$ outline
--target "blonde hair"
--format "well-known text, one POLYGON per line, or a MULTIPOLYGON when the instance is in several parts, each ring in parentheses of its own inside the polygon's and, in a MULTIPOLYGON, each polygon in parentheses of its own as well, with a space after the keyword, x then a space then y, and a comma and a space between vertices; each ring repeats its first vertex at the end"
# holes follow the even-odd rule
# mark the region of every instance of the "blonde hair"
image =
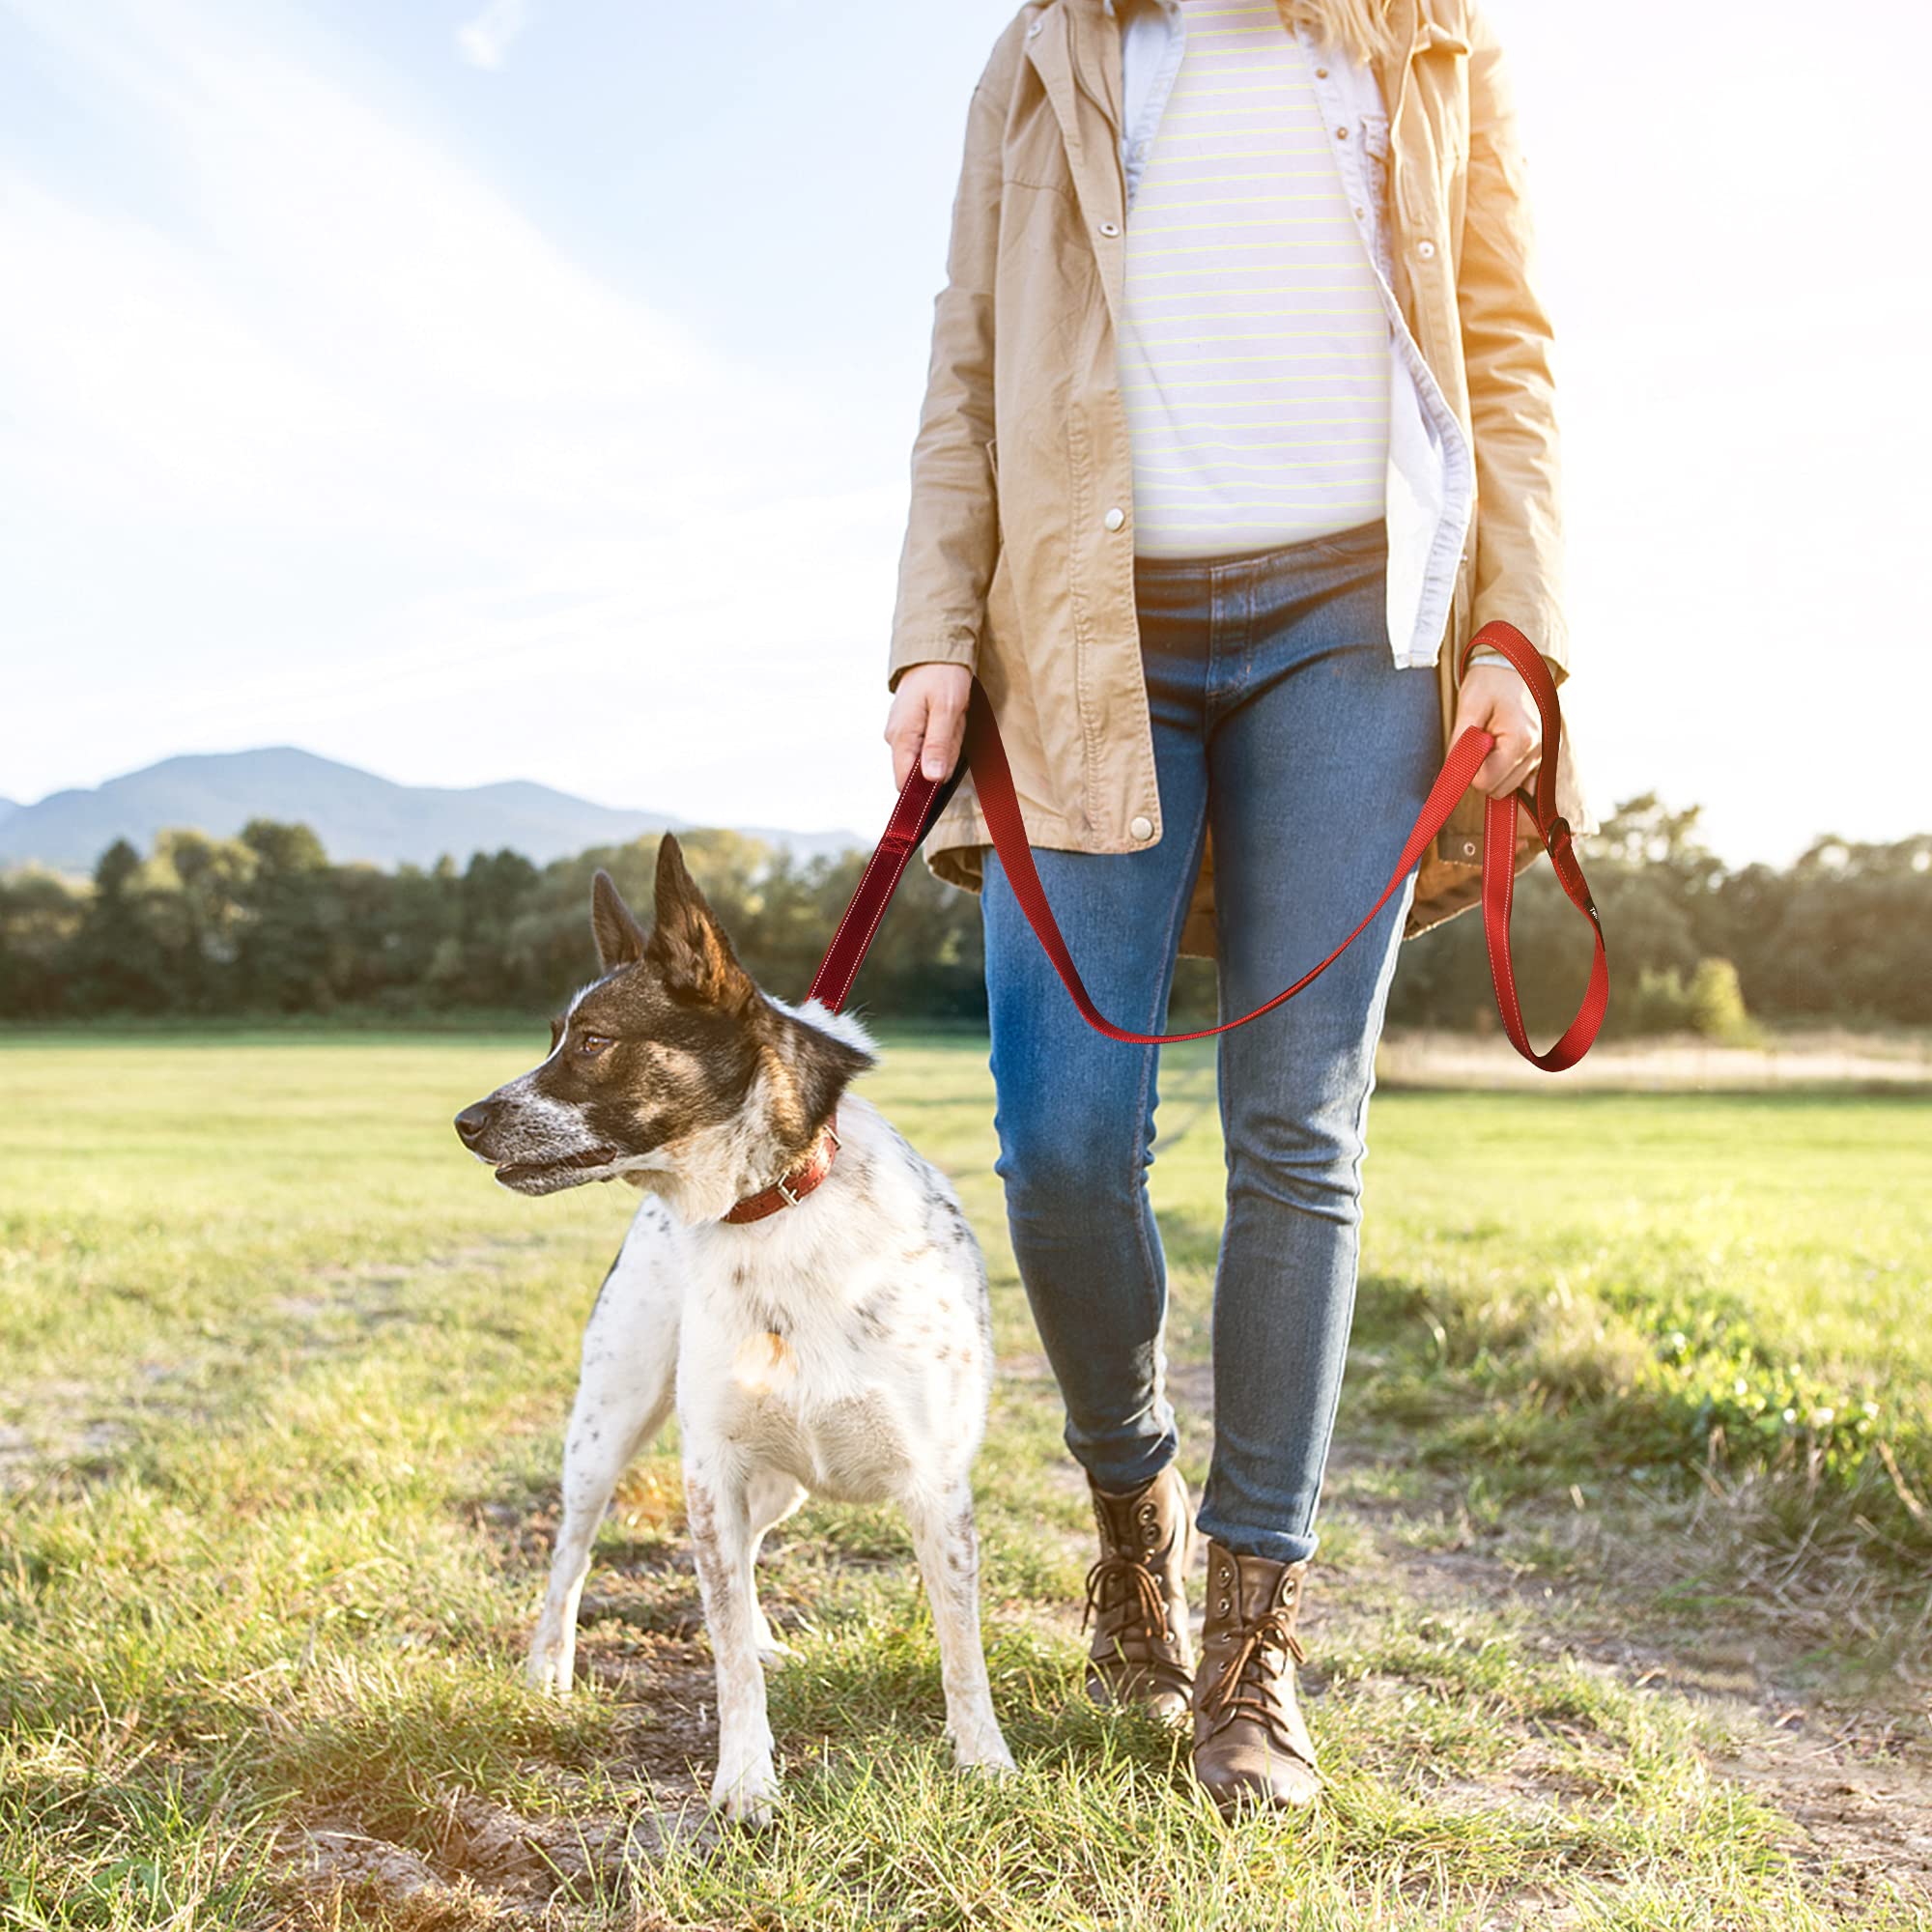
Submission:
POLYGON ((1397 39, 1388 16, 1389 0, 1275 0, 1285 25, 1305 27, 1318 42, 1344 51, 1352 61, 1366 63, 1396 50, 1397 39))

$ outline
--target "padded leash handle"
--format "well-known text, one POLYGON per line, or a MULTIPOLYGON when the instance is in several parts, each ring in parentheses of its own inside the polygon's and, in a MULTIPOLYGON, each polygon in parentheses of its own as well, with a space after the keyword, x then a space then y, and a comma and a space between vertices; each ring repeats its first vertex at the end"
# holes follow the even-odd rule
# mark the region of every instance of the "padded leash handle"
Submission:
MULTIPOLYGON (((1607 956, 1599 916, 1573 846, 1569 826, 1555 810, 1555 766, 1561 732, 1560 705, 1546 665, 1522 633, 1502 620, 1492 620, 1464 647, 1462 669, 1478 643, 1494 646, 1524 677, 1538 704, 1545 748, 1533 790, 1486 800, 1483 862, 1483 916, 1492 978, 1506 1033, 1520 1054, 1545 1071, 1560 1071, 1581 1059, 1599 1031, 1607 1004, 1607 956), (1530 811, 1564 891, 1592 923, 1594 955, 1588 986, 1572 1025, 1547 1053, 1534 1051, 1522 1024, 1509 946, 1518 804, 1530 811)), ((1373 921, 1438 834, 1496 742, 1491 733, 1471 726, 1454 742, 1385 888, 1361 921, 1326 957, 1283 991, 1246 1014, 1196 1032, 1152 1034, 1120 1028, 1098 1011, 1081 980, 1038 877, 992 704, 977 675, 973 680, 963 753, 947 780, 928 781, 915 764, 808 995, 836 1011, 842 1006, 899 877, 968 768, 972 773, 979 804, 1018 902, 1083 1017, 1101 1034, 1125 1043, 1161 1044, 1212 1037, 1247 1023, 1297 994, 1331 965, 1373 921)))
POLYGON ((1488 642, 1503 653, 1526 679, 1538 705, 1544 749, 1532 792, 1486 800, 1483 867, 1483 919, 1493 990, 1508 1038, 1523 1058, 1545 1071, 1561 1071, 1580 1061, 1597 1036, 1608 1005, 1607 953, 1600 917, 1574 848, 1571 828, 1555 809, 1556 770, 1562 728, 1560 705, 1547 666, 1521 632, 1500 619, 1489 622, 1465 646, 1461 668, 1465 669, 1476 644, 1488 642), (1518 799, 1525 804, 1568 898, 1590 921, 1594 953, 1587 987, 1570 1027, 1550 1048, 1539 1055, 1530 1045, 1520 1010, 1509 941, 1518 799))

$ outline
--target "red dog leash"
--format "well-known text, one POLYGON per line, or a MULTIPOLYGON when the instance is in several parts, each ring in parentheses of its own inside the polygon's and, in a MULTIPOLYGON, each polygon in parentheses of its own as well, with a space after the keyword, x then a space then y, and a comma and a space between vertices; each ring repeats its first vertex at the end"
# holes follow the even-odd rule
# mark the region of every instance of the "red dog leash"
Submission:
MULTIPOLYGON (((1607 958, 1600 919, 1573 847, 1570 826, 1555 810, 1555 771, 1562 725, 1557 694, 1546 665, 1522 633, 1503 620, 1492 620, 1465 645, 1462 669, 1477 644, 1492 644, 1524 676, 1538 704, 1545 749, 1532 791, 1486 798, 1483 866, 1483 919, 1492 976, 1505 1031, 1517 1050, 1534 1065, 1554 1073, 1577 1064, 1594 1041, 1607 1006, 1607 958), (1521 1020, 1509 947, 1518 802, 1530 811, 1565 893, 1591 923, 1595 950, 1589 982, 1576 1016, 1560 1039, 1544 1054, 1533 1051, 1521 1020)), ((1360 923, 1322 961, 1273 998, 1240 1017, 1191 1033, 1145 1034, 1116 1027, 1094 1008, 1069 953, 1038 878, 992 705, 977 676, 973 680, 962 757, 946 780, 926 780, 916 765, 897 798, 889 824, 824 957, 808 996, 839 1010, 907 863, 968 768, 992 838, 1019 904, 1081 1013, 1098 1032, 1125 1043, 1153 1044, 1204 1038, 1245 1024, 1299 992, 1338 958, 1378 914, 1438 834, 1496 742, 1492 733, 1471 726, 1455 741, 1385 888, 1360 923)))

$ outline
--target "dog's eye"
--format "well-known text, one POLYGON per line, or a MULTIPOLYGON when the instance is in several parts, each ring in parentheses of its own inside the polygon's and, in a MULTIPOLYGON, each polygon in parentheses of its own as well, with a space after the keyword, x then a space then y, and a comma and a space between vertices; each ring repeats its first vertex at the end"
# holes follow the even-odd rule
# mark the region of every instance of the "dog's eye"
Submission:
POLYGON ((612 1043, 610 1037, 587 1033, 581 1036, 577 1043, 577 1050, 581 1055, 593 1056, 601 1053, 612 1043))

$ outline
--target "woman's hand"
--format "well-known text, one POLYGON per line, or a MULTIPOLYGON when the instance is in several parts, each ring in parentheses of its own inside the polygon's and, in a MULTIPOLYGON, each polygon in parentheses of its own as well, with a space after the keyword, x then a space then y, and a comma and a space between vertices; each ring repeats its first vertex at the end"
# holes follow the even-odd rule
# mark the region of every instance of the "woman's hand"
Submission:
POLYGON ((943 779, 952 771, 961 751, 973 675, 967 666, 942 662, 915 663, 900 676, 882 736, 892 748, 895 789, 902 789, 917 761, 927 779, 943 779))
POLYGON ((1460 688, 1451 742, 1471 726, 1490 731, 1497 741, 1474 777, 1475 787, 1490 796, 1505 796, 1534 777, 1542 760, 1541 716, 1525 679, 1509 664, 1479 662, 1468 667, 1460 688))

